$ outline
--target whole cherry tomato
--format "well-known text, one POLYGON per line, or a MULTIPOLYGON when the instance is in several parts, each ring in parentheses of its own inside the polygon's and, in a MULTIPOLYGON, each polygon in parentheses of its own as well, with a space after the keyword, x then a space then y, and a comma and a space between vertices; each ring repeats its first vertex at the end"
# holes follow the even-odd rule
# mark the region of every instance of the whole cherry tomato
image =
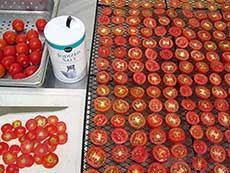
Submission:
POLYGON ((26 76, 30 76, 35 73, 38 69, 38 67, 36 66, 30 66, 26 68, 25 71, 26 76))
POLYGON ((32 38, 34 39, 30 39, 29 42, 29 46, 32 51, 34 51, 41 50, 42 46, 42 42, 37 38, 32 38))
POLYGON ((11 31, 6 31, 3 35, 3 39, 9 44, 14 44, 16 40, 17 34, 15 32, 11 31))
POLYGON ((23 20, 19 19, 14 19, 12 23, 12 26, 15 31, 20 32, 24 30, 24 24, 23 20))
POLYGON ((22 66, 18 63, 14 63, 10 65, 9 70, 10 75, 12 76, 18 73, 22 72, 22 66))
POLYGON ((26 33, 26 36, 29 41, 30 40, 34 38, 39 38, 39 35, 37 31, 32 29, 30 30, 26 33))
POLYGON ((29 65, 30 61, 31 60, 27 57, 29 56, 23 55, 19 55, 16 59, 19 64, 23 67, 27 67, 29 65))
POLYGON ((22 55, 20 54, 27 55, 29 52, 29 48, 27 44, 25 43, 18 43, 16 46, 16 51, 18 55, 22 55))
POLYGON ((35 51, 31 53, 30 52, 29 58, 33 65, 39 65, 41 61, 42 55, 40 51, 35 51))
POLYGON ((37 19, 36 23, 35 23, 38 30, 39 31, 43 31, 46 25, 47 21, 43 18, 38 18, 40 19, 37 19))

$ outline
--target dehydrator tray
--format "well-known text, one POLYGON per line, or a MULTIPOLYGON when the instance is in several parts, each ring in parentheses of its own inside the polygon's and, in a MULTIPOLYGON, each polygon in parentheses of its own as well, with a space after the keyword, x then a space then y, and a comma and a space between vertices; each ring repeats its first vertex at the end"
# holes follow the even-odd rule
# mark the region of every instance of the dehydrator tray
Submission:
MULTIPOLYGON (((126 142, 122 143, 128 150, 128 157, 120 162, 115 161, 113 154, 114 147, 120 145, 114 142, 111 135, 115 128, 111 123, 111 119, 116 113, 113 108, 115 100, 120 99, 114 93, 115 86, 120 85, 114 79, 114 75, 116 71, 112 66, 114 59, 114 49, 119 46, 114 43, 110 46, 110 54, 103 57, 109 61, 109 66, 103 70, 99 69, 95 61, 102 57, 98 50, 102 46, 100 42, 101 35, 98 32, 101 25, 98 17, 102 15, 101 10, 107 7, 112 8, 112 13, 108 15, 110 21, 107 26, 110 30, 109 36, 114 40, 115 36, 112 30, 116 26, 122 26, 126 29, 122 36, 127 40, 125 44, 120 47, 125 47, 126 55, 123 59, 128 63, 131 59, 128 53, 132 47, 129 42, 130 36, 127 31, 128 25, 126 21, 129 15, 130 8, 127 4, 131 1, 125 1, 125 6, 120 8, 124 13, 124 22, 120 24, 115 24, 110 20, 114 17, 115 6, 113 1, 111 5, 107 6, 103 4, 104 0, 98 0, 96 9, 95 25, 92 46, 86 100, 85 119, 83 139, 82 163, 81 172, 89 173, 104 173, 106 172, 123 173, 127 172, 132 173, 142 172, 155 173, 157 170, 163 173, 165 171, 173 173, 178 172, 198 172, 207 173, 220 169, 221 165, 228 169, 230 168, 229 148, 230 146, 229 139, 224 135, 230 127, 229 109, 228 105, 230 101, 228 95, 223 98, 227 103, 227 109, 218 108, 213 104, 217 98, 212 94, 212 90, 215 85, 222 88, 228 94, 229 84, 225 81, 229 72, 227 68, 229 62, 224 61, 222 55, 224 51, 219 49, 218 44, 222 41, 213 37, 212 34, 215 30, 214 25, 208 32, 212 33, 210 40, 218 46, 213 51, 217 53, 217 60, 226 66, 221 71, 213 69, 210 66, 213 56, 207 59, 208 48, 204 48, 205 41, 200 39, 197 35, 194 39, 200 40, 203 46, 198 51, 205 56, 196 61, 189 56, 187 60, 193 65, 194 69, 186 75, 191 77, 192 81, 190 85, 192 92, 192 96, 182 96, 180 92, 181 82, 171 86, 177 90, 178 94, 174 99, 178 104, 179 108, 174 112, 165 109, 166 101, 171 100, 165 97, 163 91, 167 86, 162 80, 165 73, 161 68, 158 71, 151 72, 144 66, 143 72, 147 78, 150 73, 157 73, 161 78, 161 83, 154 85, 147 80, 143 84, 139 85, 133 80, 133 74, 128 67, 124 72, 129 79, 123 85, 129 89, 129 94, 123 98, 129 105, 129 111, 120 115, 125 119, 125 123, 121 128, 126 130, 129 136, 126 142), (130 95, 130 88, 137 87, 143 87, 146 94, 141 98, 147 105, 145 109, 141 111, 146 121, 145 125, 140 128, 134 128, 128 120, 131 113, 136 112, 133 108, 132 103, 135 99, 130 95), (109 86, 110 92, 106 97, 110 100, 112 105, 110 109, 104 112, 97 111, 95 108, 95 101, 99 96, 97 90, 101 84, 98 80, 98 73, 105 70, 109 75, 109 81, 103 84, 109 86), (150 133, 154 128, 159 128, 166 132, 166 141, 161 143, 169 149, 170 153, 170 157, 164 161, 157 160, 152 154, 152 149, 158 145, 150 141, 150 133), (144 131, 147 136, 147 141, 144 146, 148 153, 148 158, 142 162, 133 159, 132 153, 135 147, 131 144, 130 139, 131 135, 137 131, 144 131), (168 138, 168 134, 171 128, 166 122, 165 118, 168 113, 175 113, 180 117, 181 123, 178 127, 184 130, 186 138, 183 142, 174 142, 168 138), (158 87, 161 92, 156 98, 161 101, 163 107, 160 111, 154 112, 149 108, 149 103, 154 98, 147 95, 147 89, 151 86, 158 87), (187 112, 195 112, 198 116, 200 122, 194 123, 201 127, 203 131, 202 137, 195 138, 191 135, 190 130, 193 125, 187 121, 186 116, 187 112), (198 71, 195 64, 200 61, 207 64, 210 69, 203 74, 208 77, 208 81, 204 84, 199 84, 194 81, 194 76, 198 71), (201 100, 207 100, 212 104, 212 108, 208 112, 213 114, 215 118, 215 123, 211 125, 204 124, 205 120, 201 119, 201 114, 208 111, 199 107, 201 100), (210 149, 214 146, 221 146, 225 151, 226 160, 218 162, 210 157, 210 149), (207 137, 207 130, 214 126, 221 130, 222 140, 219 142, 211 142, 207 137), (97 129, 104 130, 107 134, 107 141, 100 145, 96 144, 92 140, 92 133, 97 129), (176 158, 171 151, 173 144, 182 143, 187 149, 187 155, 183 158, 176 158), (150 128, 147 122, 147 118, 149 114, 158 114, 164 122, 158 127, 150 128), (211 92, 210 96, 204 99, 197 96, 194 89, 201 85, 206 87, 211 92), (200 140, 207 144, 207 152, 204 154, 198 154, 193 147, 195 141, 200 140), (101 126, 95 125, 95 116, 98 114, 104 114, 107 118, 107 123, 101 126), (206 160, 207 164, 205 169, 193 168, 195 163, 194 158, 202 158, 206 160), (185 108, 180 105, 184 99, 190 99, 196 105, 194 109, 185 108), (228 124, 222 125, 218 119, 218 115, 221 111, 219 110, 225 110, 228 124), (210 82, 210 75, 215 72, 221 78, 221 82, 217 84, 210 82), (96 148, 101 148, 106 154, 106 159, 103 161, 103 155, 91 150, 96 148), (138 170, 134 171, 130 171, 130 166, 136 164, 142 167, 138 170), (158 167, 155 170, 148 168, 157 162, 158 167), (104 163, 100 165, 92 165, 92 160, 104 163), (180 164, 182 160, 191 170, 184 169, 183 164, 180 164), (174 169, 178 163, 178 170, 174 169)), ((158 55, 153 59, 161 66, 163 62, 170 61, 177 65, 177 69, 173 73, 178 80, 178 76, 186 73, 178 68, 183 60, 175 57, 175 52, 178 47, 175 42, 178 36, 173 36, 169 33, 169 29, 175 25, 172 18, 167 15, 167 11, 173 10, 171 9, 168 1, 164 1, 166 5, 163 14, 157 16, 154 12, 154 6, 149 9, 158 26, 162 25, 158 22, 159 16, 166 16, 170 19, 170 23, 164 26, 168 32, 163 36, 157 36, 152 28, 153 33, 151 37, 156 41, 156 45, 152 48, 158 55), (173 53, 173 57, 167 60, 161 58, 160 52, 164 49, 159 46, 159 41, 165 37, 169 38, 173 41, 173 45, 170 49, 173 53)), ((145 39, 139 30, 144 27, 143 22, 143 14, 141 13, 137 16, 142 20, 136 27, 139 31, 137 35, 141 41, 140 45, 136 45, 142 50, 142 57, 140 60, 144 65, 147 59, 145 53, 146 48, 141 43, 145 39)), ((189 19, 185 17, 181 8, 177 8, 172 11, 177 13, 177 17, 184 21, 185 26, 180 26, 182 31, 186 28, 194 30, 195 34, 202 30, 201 26, 194 28, 189 24, 189 19)), ((196 8, 192 10, 193 18, 197 17, 193 14, 198 11, 202 11, 207 15, 204 20, 210 21, 213 26, 215 22, 208 18, 209 12, 207 8, 199 9, 196 8)), ((230 30, 229 25, 223 32, 226 37, 223 41, 229 41, 230 37, 229 34, 230 30)), ((191 53, 192 49, 191 46, 185 46, 185 50, 191 53)), ((222 17, 224 12, 220 9, 216 9, 222 17)), ((226 19, 220 18, 222 22, 227 23, 226 19)), ((142 11, 143 7, 138 7, 138 10, 142 11)), ((95 136, 100 140, 100 134, 95 136)), ((147 2, 157 2, 155 1, 144 1, 147 2)), ((181 32, 180 36, 184 35, 181 32)), ((222 6, 218 4, 219 8, 222 6)))

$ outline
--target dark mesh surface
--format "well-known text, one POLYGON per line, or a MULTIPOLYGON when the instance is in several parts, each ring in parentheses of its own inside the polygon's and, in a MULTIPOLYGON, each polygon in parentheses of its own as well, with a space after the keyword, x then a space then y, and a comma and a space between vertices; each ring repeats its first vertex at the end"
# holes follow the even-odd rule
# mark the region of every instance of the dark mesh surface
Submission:
MULTIPOLYGON (((82 173, 90 167, 86 161, 86 155, 87 151, 90 147, 95 145, 90 142, 89 135, 91 131, 97 128, 94 124, 93 118, 97 113, 94 108, 93 104, 93 100, 97 97, 96 89, 98 84, 95 76, 98 71, 95 64, 95 60, 99 57, 97 51, 99 44, 99 39, 100 37, 97 33, 97 29, 99 25, 96 19, 95 26, 95 30, 92 47, 92 52, 90 64, 90 72, 88 82, 87 101, 85 117, 86 118, 85 123, 84 137, 83 146, 84 144, 83 150, 82 173)), ((107 159, 105 165, 97 170, 102 173, 107 166, 112 165, 116 165, 120 168, 123 173, 127 172, 127 167, 136 162, 132 160, 130 152, 132 148, 129 141, 124 144, 129 148, 129 156, 128 160, 124 163, 120 164, 112 160, 111 155, 111 151, 116 144, 115 144, 110 137, 111 131, 114 129, 110 123, 110 118, 115 114, 112 110, 106 113, 109 120, 106 125, 101 128, 105 129, 108 132, 109 138, 108 142, 102 147, 107 153, 107 159)), ((194 140, 189 132, 191 125, 188 124, 185 118, 185 114, 189 111, 184 110, 180 105, 180 109, 177 113, 180 117, 182 121, 180 128, 184 129, 186 133, 187 137, 183 144, 187 146, 188 150, 188 156, 183 160, 191 165, 193 157, 198 156, 193 149, 192 146, 194 140)), ((151 151, 154 145, 149 140, 146 145, 146 147, 149 152, 149 156, 147 161, 140 164, 145 168, 145 172, 147 172, 148 165, 155 161, 152 156, 151 151)), ((203 173, 208 173, 212 171, 214 164, 209 155, 209 149, 208 152, 204 155, 201 156, 206 159, 209 164, 209 167, 207 171, 199 171, 203 173)), ((129 136, 136 130, 130 126, 128 122, 128 115, 135 111, 131 108, 128 113, 124 115, 127 121, 124 127, 129 133, 129 136)), ((109 97, 112 102, 115 98, 113 93, 113 89, 116 84, 112 79, 108 84, 111 90, 109 97)), ((132 79, 132 74, 127 69, 126 73, 129 75, 129 79, 126 85, 129 88, 136 85, 132 79)), ((215 126, 219 127, 223 132, 228 129, 220 125, 217 120, 217 115, 218 111, 213 108, 213 112, 216 118, 216 122, 215 126)), ((197 103, 200 99, 196 96, 194 92, 196 84, 192 83, 194 84, 190 87, 193 89, 193 95, 189 98, 193 100, 197 103)), ((169 169, 171 164, 178 159, 171 157, 167 162, 162 164, 169 169)), ((223 146, 227 152, 230 144, 225 138, 219 145, 223 146)), ((99 0, 97 7, 97 11, 96 18, 101 15, 100 13, 100 9, 103 8, 99 0)), ((167 133, 170 129, 164 121, 161 127, 167 133)), ((159 113, 163 120, 167 112, 163 107, 163 110, 159 113)), ((168 146, 170 150, 173 143, 168 140, 162 145, 168 146)), ((201 139, 207 143, 209 148, 214 144, 210 143, 205 136, 201 139)), ((147 108, 142 114, 146 117, 152 112, 147 108)), ((222 164, 229 168, 230 164, 229 157, 222 164)), ((145 128, 140 129, 145 131, 148 135, 151 129, 145 124, 145 128)), ((179 94, 175 99, 180 103, 184 98, 179 94)), ((224 81, 220 85, 227 91, 229 87, 227 86, 224 81)), ((112 67, 109 67, 108 71, 111 77, 114 73, 112 67)), ((158 55, 157 62, 161 65, 164 61, 158 55)), ((150 99, 145 93, 144 99, 148 105, 150 99)), ((124 99, 131 104, 133 99, 129 96, 124 99)), ((158 98, 164 103, 167 99, 162 95, 158 98)), ((179 65, 179 61, 174 57, 170 60, 179 65)), ((111 65, 114 58, 112 54, 108 59, 111 65)), ((158 87, 162 90, 166 87, 162 82, 158 87)), ((186 23, 186 27, 190 28, 188 21, 184 16, 183 18, 186 23)), ((160 71, 156 72, 163 78, 164 73, 161 69, 160 71)), ((150 85, 147 81, 142 87, 145 89, 150 85)), ((202 113, 196 106, 195 112, 199 115, 202 113)), ((173 37, 174 45, 171 51, 175 51, 176 47, 175 43, 175 39, 173 37)), ((208 127, 200 123, 204 131, 204 133, 207 128, 208 127)), ((157 41, 161 38, 154 35, 153 34, 153 38, 157 41)), ((179 16, 183 16, 182 15, 181 9, 177 9, 179 16)), ((212 85, 210 82, 205 86, 211 89, 212 85)), ((193 76, 198 71, 194 70, 189 76, 193 76)), ((124 47, 128 50, 130 46, 128 42, 124 47)), ((158 52, 162 49, 158 46, 154 49, 158 52)), ((178 69, 174 74, 177 76, 181 73, 178 69)), ((170 25, 166 26, 167 30, 173 25, 171 20, 170 25)), ((116 25, 110 23, 107 27, 111 28, 116 25)), ((179 92, 180 85, 178 83, 175 87, 179 92)), ((229 28, 224 31, 226 35, 230 32, 229 28)), ((221 51, 217 50, 218 55, 221 57, 222 53, 221 51)), ((211 95, 210 100, 214 102, 215 98, 211 95)), ((125 7, 126 15, 128 15, 128 7, 125 7)), ((202 48, 201 52, 205 54, 206 50, 202 48)), ((146 61, 146 57, 142 57, 142 62, 146 61)), ((223 72, 219 74, 223 77, 226 72, 223 72)), ((195 65, 191 58, 188 61, 195 65)), ((127 29, 127 25, 126 23, 122 25, 127 29)), ((144 71, 147 76, 148 73, 146 68, 144 71)), ((207 76, 209 76, 212 71, 208 71, 207 76)), ((158 19, 158 16, 154 15, 153 18, 158 19)), ((212 42, 213 41, 218 44, 218 42, 212 38, 212 42)), ((185 48, 190 52, 192 48, 185 48)), ((192 172, 200 172, 193 169, 192 168, 192 172)), ((126 31, 125 38, 129 37, 126 31)), ((197 28, 196 32, 202 29, 201 28, 197 28)), ((167 33, 166 37, 172 37, 167 33)), ((138 36, 143 39, 139 32, 138 36)), ((111 48, 112 51, 115 47, 114 45, 111 48)), ((140 47, 144 52, 144 49, 141 45, 140 47)), ((110 33, 110 36, 114 37, 112 33, 110 33)), ((143 27, 142 23, 139 28, 143 27)), ((124 59, 128 62, 128 58, 124 59)), ((205 59, 204 62, 209 63, 205 59)), ((169 3, 167 8, 170 8, 169 3)), ((194 3, 193 0, 189 2, 194 3)), ((227 97, 228 102, 230 101, 227 97)), ((228 109, 228 113, 230 112, 228 109)))

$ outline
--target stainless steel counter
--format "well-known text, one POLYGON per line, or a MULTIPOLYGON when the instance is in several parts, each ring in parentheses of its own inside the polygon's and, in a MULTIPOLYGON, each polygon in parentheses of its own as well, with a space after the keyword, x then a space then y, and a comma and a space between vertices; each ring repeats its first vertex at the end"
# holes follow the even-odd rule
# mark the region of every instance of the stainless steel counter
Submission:
MULTIPOLYGON (((87 48, 88 58, 89 60, 92 38, 94 23, 95 14, 96 0, 61 0, 58 15, 72 15, 77 17, 81 19, 85 25, 86 27, 86 44, 87 48)), ((80 81, 76 83, 72 84, 65 84, 56 79, 52 71, 52 67, 50 63, 49 64, 45 81, 42 87, 45 88, 67 88, 80 89, 84 89, 86 88, 87 80, 87 76, 86 76, 80 81)))

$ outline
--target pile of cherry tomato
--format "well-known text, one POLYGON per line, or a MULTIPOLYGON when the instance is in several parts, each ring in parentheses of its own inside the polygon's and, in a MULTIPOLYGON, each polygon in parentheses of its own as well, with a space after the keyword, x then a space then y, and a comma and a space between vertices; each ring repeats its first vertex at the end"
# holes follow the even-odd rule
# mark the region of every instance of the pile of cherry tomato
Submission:
POLYGON ((66 132, 66 126, 65 122, 59 120, 56 115, 52 115, 47 117, 39 115, 34 118, 27 120, 24 126, 20 120, 16 120, 11 123, 6 123, 1 126, 1 137, 2 141, 0 143, 0 155, 2 158, 4 164, 0 164, 0 173, 19 173, 20 169, 31 167, 35 164, 37 165, 41 165, 45 168, 50 169, 56 166, 59 162, 59 158, 55 151, 58 145, 63 145, 67 142, 68 138, 68 134, 66 132), (10 145, 8 144, 13 141, 14 144, 10 145), (14 141, 18 139, 18 142, 14 141))
POLYGON ((32 75, 36 72, 40 64, 42 56, 42 48, 43 44, 39 37, 39 32, 43 32, 44 28, 46 24, 46 19, 37 19, 36 24, 37 30, 32 29, 25 32, 25 25, 23 20, 19 19, 14 19, 12 22, 12 27, 14 31, 8 31, 4 32, 0 41, 0 79, 8 74, 14 79, 22 79, 32 75))
POLYGON ((102 8, 100 6, 97 21, 98 48, 95 58, 97 87, 96 91, 97 95, 93 102, 93 107, 96 112, 93 116, 93 121, 90 125, 89 136, 90 146, 87 150, 86 158, 87 166, 85 173, 145 173, 168 173, 187 173, 203 171, 218 173, 222 172, 228 173, 230 162, 230 117, 229 113, 230 75, 230 7, 226 0, 209 0, 205 2, 197 1, 193 2, 186 0, 175 0, 163 1, 157 0, 153 1, 145 0, 141 1, 135 0, 128 1, 122 0, 101 0, 102 8), (202 8, 208 8, 208 12, 202 8))

